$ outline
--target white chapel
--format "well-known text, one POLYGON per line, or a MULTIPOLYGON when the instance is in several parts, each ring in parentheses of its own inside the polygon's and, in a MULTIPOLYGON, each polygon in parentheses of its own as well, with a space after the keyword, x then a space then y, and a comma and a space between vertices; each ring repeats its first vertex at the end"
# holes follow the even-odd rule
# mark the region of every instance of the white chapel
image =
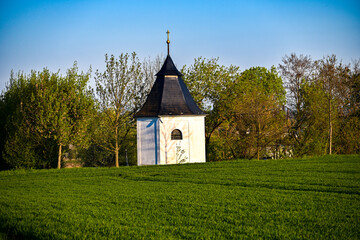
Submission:
POLYGON ((169 54, 169 30, 168 33, 168 54, 162 67, 156 75, 157 77, 144 105, 135 115, 137 122, 137 159, 138 165, 152 165, 167 164, 190 163, 206 162, 205 143, 205 118, 206 114, 198 107, 182 79, 182 75, 175 66, 169 54))

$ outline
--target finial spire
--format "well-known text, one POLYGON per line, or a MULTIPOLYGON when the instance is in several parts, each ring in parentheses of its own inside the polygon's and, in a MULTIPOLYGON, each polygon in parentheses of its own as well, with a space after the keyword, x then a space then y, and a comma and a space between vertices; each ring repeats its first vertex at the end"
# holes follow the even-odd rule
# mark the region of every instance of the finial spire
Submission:
POLYGON ((168 49, 167 47, 168 51, 168 55, 170 55, 169 52, 170 52, 169 47, 170 43, 169 36, 170 33, 168 29, 166 33, 167 33, 167 42, 166 40, 167 45, 168 49))

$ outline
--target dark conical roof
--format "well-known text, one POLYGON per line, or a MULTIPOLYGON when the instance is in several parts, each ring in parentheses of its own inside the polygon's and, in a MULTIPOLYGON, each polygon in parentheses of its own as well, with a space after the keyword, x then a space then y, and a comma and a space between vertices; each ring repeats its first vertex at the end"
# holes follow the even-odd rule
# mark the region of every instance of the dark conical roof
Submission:
POLYGON ((174 64, 170 56, 168 55, 160 71, 156 74, 157 78, 151 90, 145 103, 141 109, 135 114, 135 117, 156 117, 160 115, 205 115, 205 113, 197 106, 185 84, 181 77, 182 75, 177 69, 174 64))
POLYGON ((182 75, 177 69, 170 56, 171 55, 167 55, 167 56, 163 65, 159 72, 155 75, 158 76, 171 75, 175 75, 182 76, 182 75))

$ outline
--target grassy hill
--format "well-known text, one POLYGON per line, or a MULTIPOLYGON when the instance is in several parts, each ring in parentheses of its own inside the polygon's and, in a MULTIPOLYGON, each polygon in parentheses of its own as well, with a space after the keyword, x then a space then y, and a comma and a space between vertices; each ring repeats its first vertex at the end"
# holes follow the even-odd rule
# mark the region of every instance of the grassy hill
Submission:
POLYGON ((108 168, 90 168, 51 170, 21 170, 0 172, 0 238, 9 239, 189 239, 237 239, 241 238, 256 239, 262 238, 293 239, 360 239, 360 155, 300 159, 252 161, 242 160, 225 162, 162 166, 108 168))

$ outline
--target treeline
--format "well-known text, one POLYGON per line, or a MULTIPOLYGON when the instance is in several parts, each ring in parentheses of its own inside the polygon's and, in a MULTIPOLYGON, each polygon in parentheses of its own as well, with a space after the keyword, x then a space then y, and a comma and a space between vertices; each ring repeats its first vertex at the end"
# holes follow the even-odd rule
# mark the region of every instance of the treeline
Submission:
MULTIPOLYGON (((207 160, 212 161, 239 158, 277 158, 312 155, 360 153, 360 88, 359 61, 349 64, 344 64, 333 55, 314 61, 308 56, 292 54, 284 57, 278 68, 255 67, 242 71, 236 66, 221 66, 216 59, 197 58, 192 65, 183 67, 184 80, 197 103, 208 114, 206 118, 206 138, 207 160)), ((127 164, 136 165, 136 123, 133 116, 144 103, 162 63, 162 57, 142 61, 134 54, 122 54, 117 58, 105 55, 106 70, 102 72, 96 70, 94 76, 97 89, 90 89, 89 84, 91 70, 79 73, 76 63, 62 76, 47 69, 38 72, 32 71, 28 76, 22 72, 11 74, 10 80, 0 99, 0 169, 23 168, 59 168, 64 166, 64 159, 80 162, 82 166, 117 166, 127 164)))
POLYGON ((262 67, 254 67, 241 72, 237 66, 224 67, 218 64, 218 59, 196 59, 194 64, 188 67, 184 66, 182 70, 189 88, 196 100, 208 114, 206 121, 206 138, 208 159, 212 161, 237 158, 257 159, 268 158, 299 157, 313 155, 360 153, 360 61, 355 61, 351 64, 344 64, 333 55, 319 60, 312 60, 310 56, 292 54, 283 58, 277 69, 273 66, 270 70, 262 67))
POLYGON ((125 161, 124 156, 127 152, 129 164, 136 164, 136 123, 132 116, 142 105, 155 79, 156 70, 161 67, 161 60, 159 56, 154 60, 147 59, 141 62, 134 52, 133 54, 121 54, 118 58, 106 55, 105 60, 106 68, 104 72, 96 71, 94 76, 97 89, 90 89, 89 84, 91 69, 86 73, 79 72, 76 63, 67 72, 66 76, 61 76, 57 73, 52 73, 47 69, 38 72, 33 71, 28 76, 22 72, 16 74, 12 73, 8 85, 1 95, 0 104, 0 149, 1 153, 0 160, 1 169, 18 168, 60 168, 65 165, 63 159, 81 161, 83 166, 118 166, 125 161))

